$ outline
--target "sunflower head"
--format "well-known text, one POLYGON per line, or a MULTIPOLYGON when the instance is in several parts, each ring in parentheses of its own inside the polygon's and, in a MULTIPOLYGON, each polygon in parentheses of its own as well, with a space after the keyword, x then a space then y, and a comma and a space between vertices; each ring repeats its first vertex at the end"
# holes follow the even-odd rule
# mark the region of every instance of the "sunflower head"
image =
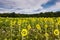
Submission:
POLYGON ((37 23, 36 28, 39 30, 41 30, 41 26, 38 24, 37 23))
POLYGON ((49 27, 47 26, 49 25, 45 24, 45 28, 49 27))
POLYGON ((29 25, 27 27, 29 31, 31 28, 31 26, 29 25))
POLYGON ((21 34, 23 36, 27 36, 28 34, 28 33, 27 29, 22 29, 21 34))
POLYGON ((19 26, 21 24, 21 20, 18 20, 17 24, 18 23, 19 26))
POLYGON ((3 39, 6 40, 7 40, 7 38, 3 39))
POLYGON ((45 37, 48 37, 50 35, 47 33, 45 33, 45 37))
POLYGON ((57 29, 54 30, 54 35, 57 35, 55 36, 59 35, 59 30, 57 29))

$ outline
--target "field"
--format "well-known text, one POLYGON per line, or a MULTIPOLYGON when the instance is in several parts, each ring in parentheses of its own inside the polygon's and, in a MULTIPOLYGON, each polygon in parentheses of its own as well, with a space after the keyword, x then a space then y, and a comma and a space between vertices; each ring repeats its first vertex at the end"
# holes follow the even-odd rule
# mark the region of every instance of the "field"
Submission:
POLYGON ((5 18, 0 17, 0 40, 60 40, 60 17, 56 17, 55 19, 55 17, 51 18, 46 18, 42 17, 38 18, 7 18, 9 17, 5 18))

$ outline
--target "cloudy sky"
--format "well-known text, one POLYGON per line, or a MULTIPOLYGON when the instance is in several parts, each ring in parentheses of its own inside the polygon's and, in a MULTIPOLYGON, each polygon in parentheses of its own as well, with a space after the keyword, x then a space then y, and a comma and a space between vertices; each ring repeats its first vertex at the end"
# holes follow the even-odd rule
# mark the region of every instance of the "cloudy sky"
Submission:
POLYGON ((26 14, 30 14, 42 12, 55 11, 60 11, 60 0, 0 0, 0 12, 13 12, 26 14))

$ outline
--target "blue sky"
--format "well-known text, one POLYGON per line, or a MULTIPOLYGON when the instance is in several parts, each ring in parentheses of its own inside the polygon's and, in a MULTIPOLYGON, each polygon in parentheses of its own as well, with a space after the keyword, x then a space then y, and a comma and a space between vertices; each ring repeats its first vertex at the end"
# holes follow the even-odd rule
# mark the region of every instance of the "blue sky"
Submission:
POLYGON ((31 14, 35 13, 44 12, 56 11, 60 11, 60 0, 0 0, 0 12, 3 12, 1 13, 6 12, 13 12, 25 14, 31 14))

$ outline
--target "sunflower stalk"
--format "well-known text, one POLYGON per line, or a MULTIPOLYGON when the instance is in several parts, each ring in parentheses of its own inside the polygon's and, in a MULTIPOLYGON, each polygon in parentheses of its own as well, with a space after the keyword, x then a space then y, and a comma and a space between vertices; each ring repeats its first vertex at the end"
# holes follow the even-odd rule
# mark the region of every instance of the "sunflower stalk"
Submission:
MULTIPOLYGON (((58 30, 58 23, 56 23, 56 27, 58 30)), ((58 40, 60 40, 59 34, 58 36, 58 40)))
POLYGON ((12 40, 12 25, 11 27, 11 40, 12 40))
POLYGON ((24 40, 24 37, 22 35, 22 40, 24 40))
MULTIPOLYGON (((45 33, 47 33, 47 28, 45 28, 45 33)), ((48 40, 48 36, 46 34, 46 40, 48 40)))

